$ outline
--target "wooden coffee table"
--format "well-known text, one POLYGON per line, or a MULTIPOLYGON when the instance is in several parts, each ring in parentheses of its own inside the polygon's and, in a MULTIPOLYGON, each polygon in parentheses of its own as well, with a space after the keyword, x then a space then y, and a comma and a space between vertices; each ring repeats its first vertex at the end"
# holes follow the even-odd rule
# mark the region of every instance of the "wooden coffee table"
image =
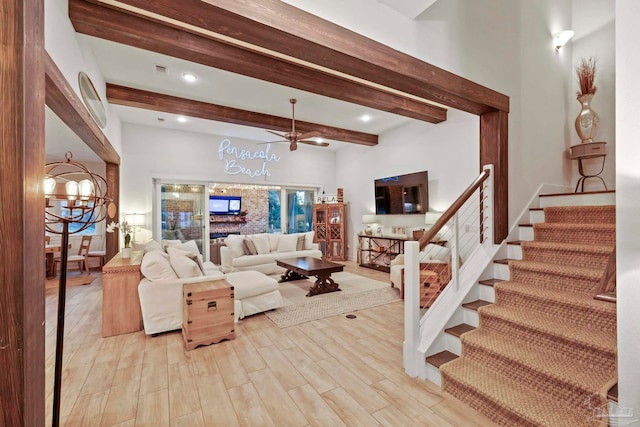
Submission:
POLYGON ((309 257, 292 258, 276 260, 277 265, 287 269, 286 273, 281 276, 280 283, 288 281, 306 279, 310 276, 315 276, 317 280, 306 296, 309 297, 320 294, 339 291, 339 285, 330 277, 332 273, 343 271, 344 266, 336 263, 317 258, 309 257))

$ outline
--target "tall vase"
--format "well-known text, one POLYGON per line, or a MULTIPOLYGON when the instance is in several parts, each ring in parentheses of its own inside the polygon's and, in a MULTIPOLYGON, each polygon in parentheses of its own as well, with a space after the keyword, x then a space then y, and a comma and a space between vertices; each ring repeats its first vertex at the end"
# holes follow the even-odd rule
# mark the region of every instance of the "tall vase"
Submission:
POLYGON ((593 98, 594 94, 585 94, 577 96, 577 100, 581 103, 582 108, 575 121, 575 125, 576 131, 581 140, 582 143, 593 143, 599 123, 599 116, 591 107, 591 102, 593 98))
POLYGON ((122 258, 125 259, 131 258, 132 248, 130 247, 125 247, 123 248, 122 249, 122 258))

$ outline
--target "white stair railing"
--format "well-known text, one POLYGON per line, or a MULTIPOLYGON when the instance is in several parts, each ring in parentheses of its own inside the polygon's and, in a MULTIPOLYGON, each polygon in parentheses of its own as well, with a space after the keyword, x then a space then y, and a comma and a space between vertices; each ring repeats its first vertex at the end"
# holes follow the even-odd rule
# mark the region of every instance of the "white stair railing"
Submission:
POLYGON ((405 372, 412 377, 418 376, 423 377, 425 351, 428 346, 437 336, 461 302, 469 287, 467 271, 473 273, 486 263, 489 253, 493 253, 493 165, 484 166, 482 172, 473 182, 422 237, 419 241, 405 242, 404 254, 405 337, 403 347, 403 357, 405 372))

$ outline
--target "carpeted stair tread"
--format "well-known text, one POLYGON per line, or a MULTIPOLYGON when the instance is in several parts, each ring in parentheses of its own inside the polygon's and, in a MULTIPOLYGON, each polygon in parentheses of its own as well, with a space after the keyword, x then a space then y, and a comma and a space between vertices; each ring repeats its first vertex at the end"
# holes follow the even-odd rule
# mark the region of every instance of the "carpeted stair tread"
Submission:
POLYGON ((542 262, 561 265, 568 265, 579 266, 588 265, 594 268, 605 268, 608 261, 609 256, 614 249, 614 245, 589 245, 569 243, 528 241, 521 244, 522 252, 522 259, 527 261, 542 262))
POLYGON ((610 303, 597 300, 590 294, 558 289, 531 286, 513 281, 508 281, 498 284, 494 287, 496 294, 496 303, 501 306, 512 307, 544 313, 548 316, 554 316, 564 321, 569 321, 584 327, 595 328, 605 331, 609 331, 615 334, 616 326, 616 306, 610 303))
POLYGON ((518 379, 501 374, 463 356, 440 367, 443 378, 443 390, 473 407, 498 423, 507 426, 530 427, 556 427, 599 426, 604 425, 589 417, 587 412, 569 405, 565 402, 554 399, 547 394, 522 385, 518 379))
POLYGON ((461 338, 464 347, 464 356, 468 357, 489 368, 498 370, 503 374, 519 378, 520 382, 553 396, 558 400, 569 401, 576 405, 582 404, 585 396, 603 392, 615 375, 615 370, 601 367, 585 366, 559 353, 549 352, 544 349, 522 340, 515 339, 505 340, 502 334, 484 329, 478 329, 473 332, 466 334, 461 338))
POLYGON ((589 206, 556 206, 544 208, 545 222, 550 223, 585 223, 608 224, 615 224, 616 205, 591 205, 589 206))
POLYGON ((615 224, 555 223, 537 223, 533 225, 534 235, 534 240, 563 243, 570 243, 598 245, 615 245, 615 224))
POLYGON ((480 329, 489 326, 495 328, 497 332, 502 333, 511 338, 526 339, 538 346, 545 347, 547 351, 565 351, 568 356, 574 357, 592 366, 606 366, 611 363, 615 363, 616 334, 599 330, 582 327, 569 322, 563 322, 557 318, 537 313, 529 312, 523 321, 522 308, 504 307, 495 304, 479 309, 480 315, 480 329))
POLYGON ((519 260, 513 261, 510 265, 510 279, 514 281, 542 287, 547 287, 559 289, 568 289, 589 294, 593 296, 603 274, 603 269, 596 268, 560 265, 531 261, 519 260))

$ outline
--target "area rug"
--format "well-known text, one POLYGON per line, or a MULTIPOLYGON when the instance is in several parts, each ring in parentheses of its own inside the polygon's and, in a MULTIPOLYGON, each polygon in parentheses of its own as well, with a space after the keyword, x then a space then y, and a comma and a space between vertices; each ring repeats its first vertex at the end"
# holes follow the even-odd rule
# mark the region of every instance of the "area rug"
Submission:
POLYGON ((400 300, 399 289, 391 288, 389 284, 349 273, 343 272, 331 275, 339 285, 342 291, 306 297, 309 288, 314 285, 315 277, 306 280, 287 282, 280 284, 280 290, 284 300, 284 306, 278 309, 264 313, 280 328, 286 328, 311 321, 346 313, 378 306, 400 300))

